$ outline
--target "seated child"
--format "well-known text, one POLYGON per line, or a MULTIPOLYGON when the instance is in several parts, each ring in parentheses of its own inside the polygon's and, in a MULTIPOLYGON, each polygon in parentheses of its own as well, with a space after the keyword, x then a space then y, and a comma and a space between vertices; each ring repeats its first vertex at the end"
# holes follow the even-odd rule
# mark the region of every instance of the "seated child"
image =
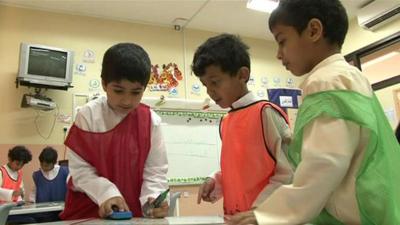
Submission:
MULTIPOLYGON (((18 145, 9 150, 8 155, 8 163, 0 168, 1 173, 0 180, 0 203, 11 202, 19 202, 24 201, 24 190, 22 169, 24 165, 31 161, 32 157, 31 152, 26 147, 21 145, 18 145)), ((36 223, 35 219, 30 216, 22 215, 10 215, 7 219, 7 224, 36 223)))
POLYGON ((147 84, 149 80, 151 64, 148 55, 141 46, 131 43, 120 43, 109 48, 104 55, 101 76, 103 89, 107 95, 91 101, 81 108, 77 114, 74 124, 71 128, 65 143, 69 149, 68 154, 70 174, 71 178, 68 183, 68 188, 64 211, 60 215, 61 219, 67 220, 94 217, 104 218, 110 215, 116 206, 121 212, 131 210, 134 216, 161 217, 167 216, 169 206, 165 200, 160 207, 148 210, 143 210, 162 192, 168 188, 167 179, 167 172, 168 168, 166 151, 161 132, 161 119, 147 106, 140 103, 147 84))
MULTIPOLYGON (((54 148, 50 147, 45 147, 42 151, 39 156, 40 166, 41 168, 32 174, 34 185, 33 189, 30 195, 30 200, 37 203, 44 202, 64 201, 66 193, 67 185, 67 179, 69 172, 67 167, 63 166, 56 165, 58 156, 57 152, 54 148)), ((32 215, 37 222, 48 222, 60 220, 58 216, 59 212, 46 212, 44 213, 37 213, 32 215)))
POLYGON ((54 148, 50 147, 45 147, 42 151, 39 156, 40 166, 41 168, 33 173, 32 175, 34 183, 34 187, 31 193, 30 198, 31 202, 45 202, 64 201, 66 193, 66 183, 69 172, 68 167, 56 165, 58 156, 57 152, 54 148))
POLYGON ((0 180, 0 203, 7 202, 15 202, 24 200, 24 194, 22 170, 21 170, 25 164, 31 161, 32 156, 29 150, 24 146, 18 145, 9 150, 8 155, 8 163, 0 168, 1 173, 0 180))
POLYGON ((200 187, 198 195, 198 204, 201 200, 214 202, 223 196, 224 213, 229 215, 248 210, 258 205, 278 187, 291 181, 292 169, 286 157, 286 152, 291 136, 286 114, 277 106, 267 101, 259 100, 253 93, 248 90, 247 84, 250 74, 250 59, 247 46, 236 36, 228 34, 222 34, 209 39, 199 47, 195 53, 192 65, 193 72, 199 77, 202 84, 206 87, 208 95, 222 108, 232 108, 222 120, 220 126, 220 132, 222 141, 221 162, 221 170, 217 172, 206 180, 200 187))
POLYGON ((280 0, 279 7, 270 15, 269 26, 278 44, 277 57, 287 69, 297 76, 305 76, 301 86, 304 98, 296 120, 293 141, 289 149, 289 157, 296 167, 292 184, 279 187, 267 200, 253 211, 235 215, 228 223, 233 224, 291 225, 308 223, 327 225, 392 225, 400 223, 400 175, 399 171, 400 147, 383 111, 368 81, 357 68, 349 64, 340 53, 348 28, 348 20, 345 9, 339 0, 280 0))

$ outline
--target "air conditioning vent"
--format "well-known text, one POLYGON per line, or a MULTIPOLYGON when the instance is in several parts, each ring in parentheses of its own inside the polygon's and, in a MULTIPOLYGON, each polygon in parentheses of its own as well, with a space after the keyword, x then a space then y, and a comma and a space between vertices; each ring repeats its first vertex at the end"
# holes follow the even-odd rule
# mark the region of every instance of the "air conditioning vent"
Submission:
POLYGON ((384 1, 374 1, 369 4, 365 6, 359 11, 358 16, 358 21, 360 26, 366 29, 374 30, 380 26, 390 21, 391 21, 399 16, 400 8, 400 0, 386 0, 384 1))

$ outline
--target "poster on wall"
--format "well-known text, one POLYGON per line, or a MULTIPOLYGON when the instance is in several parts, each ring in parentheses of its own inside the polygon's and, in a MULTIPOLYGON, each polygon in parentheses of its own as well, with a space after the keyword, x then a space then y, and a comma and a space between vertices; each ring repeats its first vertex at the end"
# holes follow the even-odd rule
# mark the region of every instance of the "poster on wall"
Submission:
POLYGON ((285 88, 273 88, 271 89, 267 89, 267 90, 269 101, 281 107, 286 110, 288 108, 298 108, 300 103, 299 99, 301 95, 301 90, 299 89, 285 88))
POLYGON ((82 62, 89 63, 95 63, 95 53, 94 51, 90 49, 86 49, 83 54, 82 60, 84 61, 82 62))
POLYGON ((157 65, 159 64, 153 65, 151 67, 151 71, 150 80, 148 84, 149 89, 151 92, 160 91, 166 91, 173 94, 176 93, 177 89, 175 89, 179 86, 179 82, 183 79, 183 75, 176 64, 174 63, 170 63, 168 64, 164 64, 161 66, 157 65))

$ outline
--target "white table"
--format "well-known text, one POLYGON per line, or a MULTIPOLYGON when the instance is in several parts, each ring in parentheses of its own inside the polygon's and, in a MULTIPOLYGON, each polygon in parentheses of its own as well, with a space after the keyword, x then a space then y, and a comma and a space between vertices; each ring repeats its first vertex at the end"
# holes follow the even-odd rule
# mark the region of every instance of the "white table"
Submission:
POLYGON ((40 213, 45 212, 62 211, 64 208, 64 202, 48 202, 44 203, 32 203, 34 204, 27 203, 24 205, 20 206, 16 206, 11 209, 9 215, 20 215, 25 214, 40 213))
POLYGON ((157 219, 137 218, 133 218, 130 220, 114 220, 94 219, 80 220, 68 221, 64 221, 36 224, 39 225, 98 225, 223 225, 224 221, 223 217, 217 216, 186 216, 184 217, 167 217, 163 219, 157 219))

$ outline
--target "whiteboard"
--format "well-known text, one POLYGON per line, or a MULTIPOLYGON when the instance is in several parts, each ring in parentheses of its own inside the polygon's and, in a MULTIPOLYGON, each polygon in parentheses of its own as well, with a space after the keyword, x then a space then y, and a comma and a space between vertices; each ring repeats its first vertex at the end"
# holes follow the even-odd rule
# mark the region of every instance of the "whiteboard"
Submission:
POLYGON ((162 117, 162 124, 161 126, 167 151, 169 168, 168 175, 169 180, 176 178, 187 178, 182 182, 176 183, 192 183, 200 178, 203 178, 220 169, 220 156, 221 142, 219 134, 219 124, 222 113, 186 112, 156 112, 162 117))

